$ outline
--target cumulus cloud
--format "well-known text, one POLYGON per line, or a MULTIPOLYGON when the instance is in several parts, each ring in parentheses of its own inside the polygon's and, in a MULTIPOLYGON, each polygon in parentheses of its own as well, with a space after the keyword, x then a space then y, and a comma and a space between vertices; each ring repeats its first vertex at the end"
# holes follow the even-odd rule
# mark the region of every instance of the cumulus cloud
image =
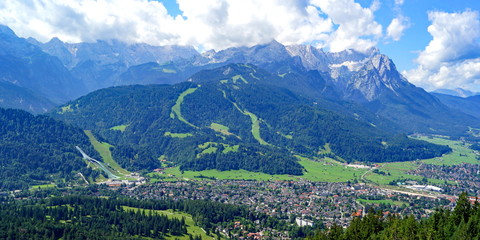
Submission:
POLYGON ((332 19, 333 23, 339 27, 329 36, 328 43, 330 50, 336 52, 351 48, 361 51, 365 51, 377 44, 378 38, 382 36, 382 26, 374 20, 374 13, 379 7, 379 2, 375 0, 370 8, 364 8, 359 4, 351 0, 312 0, 312 4, 318 7, 332 19))
POLYGON ((393 19, 387 28, 387 37, 392 39, 395 41, 399 41, 403 34, 405 30, 409 27, 409 23, 408 19, 402 16, 400 16, 398 17, 393 19))
POLYGON ((0 8, 0 22, 12 28, 18 35, 26 37, 32 36, 42 41, 46 41, 54 37, 70 42, 89 41, 94 41, 98 39, 108 39, 117 38, 129 42, 141 41, 160 44, 165 44, 179 38, 174 27, 176 20, 169 16, 166 9, 161 3, 135 0, 124 0, 120 1, 104 0, 30 0, 28 1, 5 1, 0 8))
POLYGON ((179 8, 183 11, 183 15, 187 18, 186 23, 182 28, 182 35, 190 39, 192 44, 199 44, 207 48, 221 49, 233 46, 249 46, 261 43, 271 42, 274 39, 285 44, 299 44, 304 42, 316 40, 324 41, 327 37, 328 33, 332 31, 332 24, 329 19, 321 16, 319 10, 303 1, 289 1, 267 0, 258 1, 254 0, 233 1, 221 0, 200 1, 196 0, 178 0, 179 8))
POLYGON ((274 39, 284 44, 316 43, 320 47, 326 47, 335 52, 350 48, 362 51, 374 46, 382 33, 382 26, 374 21, 374 12, 380 7, 380 2, 375 0, 370 7, 363 7, 352 0, 293 0, 289 1, 277 0, 202 0, 176 0, 183 15, 174 17, 170 16, 161 2, 150 0, 37 0, 9 1, 0 2, 0 23, 8 25, 19 35, 25 37, 33 37, 41 41, 47 41, 55 36, 66 42, 94 41, 100 39, 118 39, 128 42, 144 42, 155 45, 180 44, 218 50, 235 46, 249 46, 268 42, 274 39))
POLYGON ((461 13, 429 12, 429 19, 432 23, 428 28, 428 32, 432 35, 432 39, 426 48, 420 52, 417 60, 418 68, 403 72, 410 81, 429 90, 433 90, 439 88, 454 88, 461 87, 477 91, 480 89, 477 85, 480 80, 480 21, 478 12, 468 10, 461 13))

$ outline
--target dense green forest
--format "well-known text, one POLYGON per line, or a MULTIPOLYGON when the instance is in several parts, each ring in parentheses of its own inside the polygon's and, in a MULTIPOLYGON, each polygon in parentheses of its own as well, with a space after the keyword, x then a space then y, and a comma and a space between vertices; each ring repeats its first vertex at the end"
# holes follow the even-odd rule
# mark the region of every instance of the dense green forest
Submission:
POLYGON ((94 151, 87 137, 81 129, 58 121, 46 116, 35 116, 22 110, 4 109, 0 109, 0 179, 0 189, 6 189, 10 190, 27 188, 32 185, 49 183, 55 181, 59 184, 75 179, 79 178, 74 172, 82 172, 86 177, 90 176, 94 178, 100 173, 88 168, 75 146, 79 146, 96 156, 94 151))
POLYGON ((302 167, 293 155, 298 154, 311 157, 320 157, 329 154, 349 162, 359 161, 364 162, 406 161, 439 156, 451 150, 449 147, 436 145, 381 130, 371 123, 359 120, 357 116, 340 115, 328 110, 316 102, 312 102, 285 89, 266 84, 270 79, 271 75, 251 65, 232 64, 221 68, 201 72, 191 77, 191 81, 174 85, 129 86, 104 89, 94 92, 67 104, 51 113, 51 116, 79 126, 84 129, 93 130, 99 138, 113 145, 112 154, 121 165, 129 170, 154 169, 162 166, 159 158, 182 166, 182 170, 194 170, 217 169, 221 170, 242 169, 273 174, 285 174, 302 175, 302 167))
POLYGON ((296 226, 291 226, 284 221, 273 218, 263 214, 254 214, 245 207, 198 200, 185 200, 181 201, 165 200, 137 200, 129 198, 122 198, 112 197, 106 198, 74 195, 70 196, 42 198, 36 200, 12 201, 5 201, 0 204, 0 239, 137 239, 161 239, 187 236, 191 239, 201 239, 200 235, 190 235, 187 230, 189 226, 184 217, 169 217, 162 211, 169 210, 190 214, 196 226, 203 228, 213 239, 226 238, 218 231, 217 226, 226 228, 236 221, 241 221, 246 224, 253 225, 254 220, 258 222, 257 226, 263 228, 267 227, 289 232, 293 240, 305 237, 307 233, 311 232, 312 228, 308 227, 304 228, 296 226))
POLYGON ((329 229, 322 230, 307 239, 314 240, 325 240, 329 239, 342 240, 352 240, 383 239, 387 240, 396 239, 433 239, 437 240, 450 239, 479 239, 480 235, 480 208, 477 202, 471 203, 466 193, 459 195, 456 206, 453 210, 439 208, 429 218, 417 220, 412 216, 399 216, 395 214, 391 214, 385 217, 380 211, 371 210, 364 218, 354 218, 348 227, 345 229, 340 226, 335 225, 329 229))

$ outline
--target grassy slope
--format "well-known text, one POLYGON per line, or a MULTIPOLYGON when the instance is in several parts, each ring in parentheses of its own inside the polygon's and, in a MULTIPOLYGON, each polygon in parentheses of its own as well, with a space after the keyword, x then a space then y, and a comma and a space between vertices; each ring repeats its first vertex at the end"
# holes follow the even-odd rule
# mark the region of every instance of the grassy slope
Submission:
POLYGON ((172 108, 172 112, 170 116, 171 118, 175 118, 175 116, 181 121, 192 127, 197 128, 197 127, 189 122, 182 116, 181 111, 181 104, 183 103, 185 96, 194 92, 198 89, 196 88, 190 88, 180 94, 177 100, 175 105, 172 108))
POLYGON ((190 133, 177 133, 165 132, 164 136, 169 136, 173 138, 184 138, 189 137, 194 135, 190 133))
POLYGON ((116 130, 119 131, 124 132, 125 130, 129 125, 128 124, 126 125, 120 125, 109 128, 112 130, 116 130))
MULTIPOLYGON (((174 212, 171 210, 155 210, 136 208, 126 206, 122 206, 124 210, 139 211, 145 211, 148 213, 152 212, 151 213, 159 215, 167 215, 170 219, 173 218, 182 219, 180 218, 185 217, 185 222, 188 226, 187 227, 187 232, 192 235, 194 236, 201 235, 202 240, 203 239, 214 239, 206 234, 200 227, 196 226, 193 219, 191 215, 186 213, 180 212, 174 212)), ((166 239, 174 239, 187 240, 190 238, 187 236, 171 236, 166 239)))
POLYGON ((98 141, 94 136, 91 131, 87 130, 85 130, 85 132, 95 149, 101 156, 104 162, 108 164, 110 168, 114 169, 114 174, 120 174, 118 175, 123 176, 129 174, 130 174, 130 172, 124 169, 117 163, 113 160, 110 150, 111 145, 107 143, 103 143, 98 141))
MULTIPOLYGON (((260 126, 258 117, 254 114, 245 109, 246 110, 242 110, 235 102, 231 102, 236 108, 239 111, 243 114, 249 116, 251 120, 252 124, 252 131, 251 129, 252 134, 254 137, 260 144, 265 145, 269 145, 268 143, 261 138, 260 131, 260 126)), ((222 90, 224 98, 230 101, 227 97, 225 92, 223 91, 222 90)))

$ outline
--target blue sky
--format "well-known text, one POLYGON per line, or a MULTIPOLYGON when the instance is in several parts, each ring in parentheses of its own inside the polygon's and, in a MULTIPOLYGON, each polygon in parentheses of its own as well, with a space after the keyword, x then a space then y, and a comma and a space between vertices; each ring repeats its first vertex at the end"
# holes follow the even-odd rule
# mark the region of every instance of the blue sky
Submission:
POLYGON ((99 39, 119 39, 129 43, 143 42, 155 45, 191 45, 201 51, 210 49, 221 50, 229 47, 248 46, 270 42, 274 39, 284 44, 311 44, 329 51, 341 51, 347 49, 364 51, 374 46, 394 60, 399 70, 409 81, 428 90, 459 87, 480 92, 480 1, 475 0, 260 0, 74 0, 31 0, 27 1, 0 1, 0 23, 9 26, 21 37, 32 37, 45 42, 56 36, 66 42, 95 41, 99 39))
MULTIPOLYGON (((432 36, 428 33, 427 28, 431 23, 428 18, 428 11, 439 11, 452 13, 457 12, 462 12, 468 9, 480 11, 480 1, 476 0, 461 0, 457 1, 449 0, 405 0, 403 4, 400 8, 401 14, 409 18, 410 26, 405 31, 401 39, 397 42, 392 41, 386 42, 381 42, 377 45, 381 52, 391 57, 395 62, 399 70, 406 70, 414 68, 414 59, 418 56, 418 52, 424 49, 432 39, 432 36)), ((383 5, 378 11, 376 15, 377 21, 387 27, 393 16, 397 15, 393 1, 382 1, 383 5)), ((362 5, 366 3, 369 4, 373 1, 370 0, 366 1, 359 1, 362 5)))

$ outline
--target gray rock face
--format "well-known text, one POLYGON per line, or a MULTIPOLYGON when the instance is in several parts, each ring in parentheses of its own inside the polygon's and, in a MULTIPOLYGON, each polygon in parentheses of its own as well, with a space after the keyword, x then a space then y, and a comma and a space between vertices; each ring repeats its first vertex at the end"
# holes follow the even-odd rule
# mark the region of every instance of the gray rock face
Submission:
POLYGON ((58 57, 67 68, 84 82, 89 92, 90 91, 115 85, 118 81, 118 77, 130 67, 151 62, 160 64, 164 64, 173 61, 178 61, 184 59, 191 59, 200 55, 193 47, 179 46, 153 46, 146 44, 127 44, 117 40, 105 41, 98 41, 94 43, 65 43, 54 37, 52 40, 46 43, 37 43, 42 50, 51 55, 58 57))

